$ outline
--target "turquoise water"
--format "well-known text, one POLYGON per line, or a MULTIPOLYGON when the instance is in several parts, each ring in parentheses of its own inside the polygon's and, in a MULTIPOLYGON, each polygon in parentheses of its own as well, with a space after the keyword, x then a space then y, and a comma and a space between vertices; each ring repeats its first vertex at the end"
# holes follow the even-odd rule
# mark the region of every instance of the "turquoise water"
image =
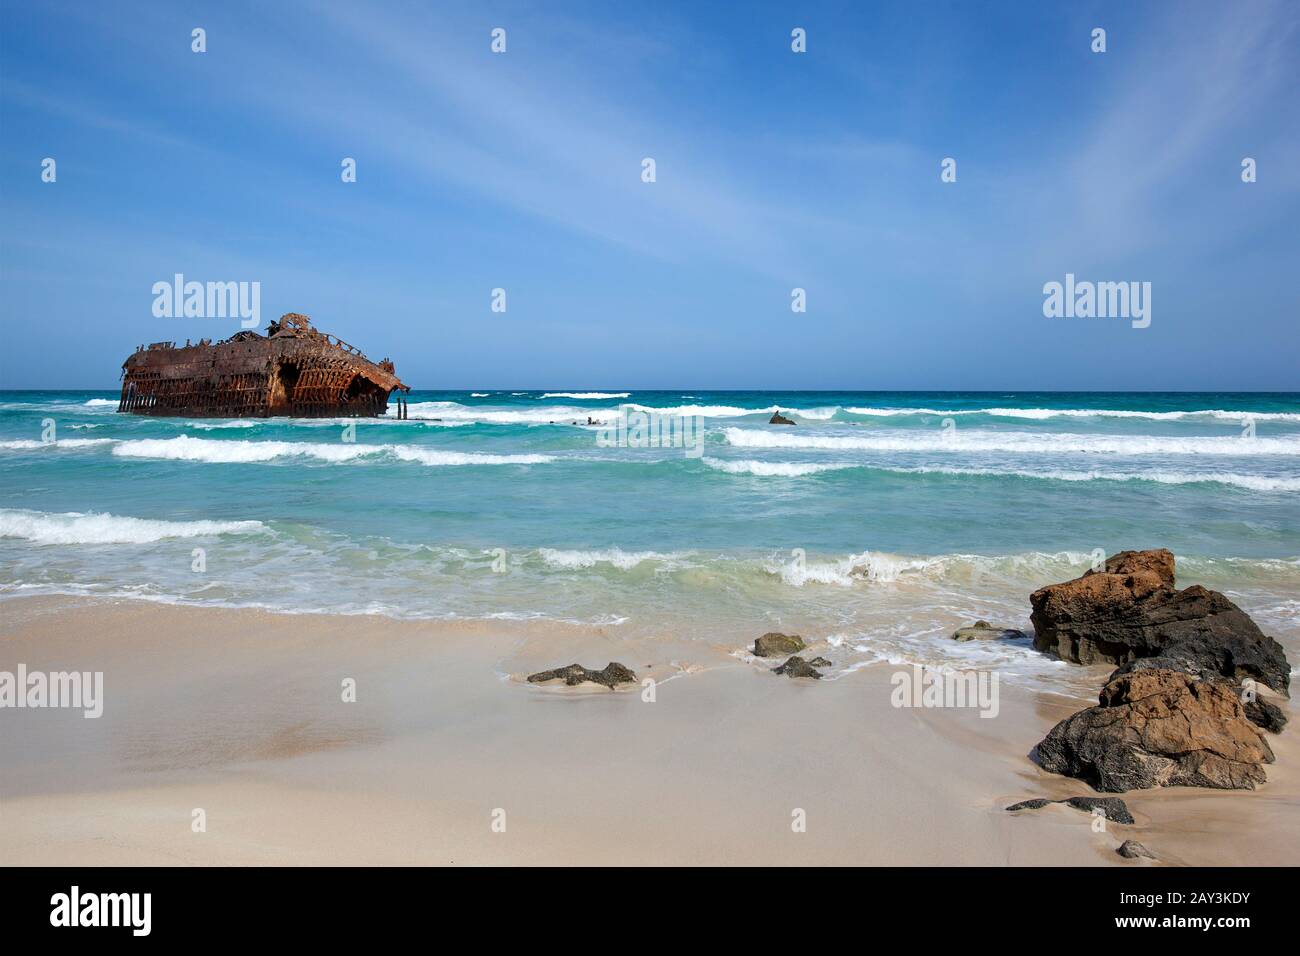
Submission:
POLYGON ((666 634, 736 645, 774 627, 830 638, 851 661, 968 659, 1051 680, 1053 668, 1026 648, 955 648, 947 635, 976 616, 1027 627, 1031 589, 1077 575, 1101 552, 1164 545, 1178 555, 1180 583, 1200 582, 1227 592, 1287 646, 1293 662, 1300 634, 1300 394, 713 392, 412 392, 409 420, 344 421, 152 419, 116 414, 116 392, 0 392, 0 594, 89 593, 163 601, 414 617, 542 617, 604 625, 612 636, 666 634), (622 405, 700 418, 703 447, 611 447, 596 423, 617 420, 622 405), (766 424, 776 407, 798 423, 793 428, 766 424))

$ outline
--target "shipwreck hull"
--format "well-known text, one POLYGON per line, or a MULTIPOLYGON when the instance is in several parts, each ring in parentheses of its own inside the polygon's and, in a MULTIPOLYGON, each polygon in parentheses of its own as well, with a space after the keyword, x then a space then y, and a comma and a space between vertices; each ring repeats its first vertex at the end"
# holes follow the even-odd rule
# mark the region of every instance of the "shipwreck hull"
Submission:
MULTIPOLYGON (((204 341, 179 347, 171 343, 156 343, 139 349, 123 363, 123 383, 118 412, 142 415, 212 417, 371 417, 386 413, 391 393, 410 391, 397 377, 389 359, 375 364, 353 347, 311 327, 308 317, 291 313, 270 324, 266 335, 246 330, 215 344, 204 341)), ((405 401, 398 396, 398 417, 405 417, 405 401)))

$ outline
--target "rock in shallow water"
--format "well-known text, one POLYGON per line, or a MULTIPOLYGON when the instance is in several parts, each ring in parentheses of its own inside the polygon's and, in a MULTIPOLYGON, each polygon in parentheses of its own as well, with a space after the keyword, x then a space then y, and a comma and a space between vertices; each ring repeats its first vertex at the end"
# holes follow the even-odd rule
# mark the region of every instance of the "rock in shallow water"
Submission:
POLYGON ((820 680, 823 676, 814 666, 830 666, 830 662, 818 657, 811 661, 806 661, 798 656, 792 656, 782 664, 772 669, 774 673, 787 675, 792 678, 799 677, 806 677, 820 680))
POLYGON ((1117 674, 1153 668, 1182 671, 1201 678, 1256 679, 1283 695, 1288 693, 1291 670, 1280 644, 1263 634, 1248 615, 1222 594, 1197 585, 1179 591, 1175 588, 1174 557, 1168 550, 1124 551, 1107 559, 1103 571, 1089 571, 1074 580, 1041 588, 1030 596, 1036 647, 1078 664, 1109 663, 1122 665, 1117 674))
POLYGON ((1022 639, 1026 637, 1024 633, 1016 629, 995 627, 981 620, 969 627, 960 628, 952 634, 952 639, 959 642, 965 642, 977 640, 1005 640, 1022 639))
POLYGON ((621 663, 611 662, 603 669, 599 671, 589 669, 575 663, 567 666, 537 673, 528 676, 527 681, 531 683, 539 683, 562 678, 567 686, 573 686, 588 681, 611 688, 620 683, 636 683, 635 673, 621 663))
POLYGON ((1097 791, 1110 792, 1165 786, 1198 786, 1225 789, 1252 789, 1266 780, 1261 764, 1272 762, 1275 757, 1261 732, 1248 720, 1233 685, 1225 681, 1206 681, 1175 670, 1147 669, 1115 675, 1102 690, 1099 705, 1076 713, 1057 724, 1036 748, 1040 764, 1046 770, 1087 780, 1097 791))
POLYGON ((755 640, 752 653, 760 657, 775 657, 797 653, 807 646, 801 637, 797 635, 788 635, 776 632, 770 632, 755 640))

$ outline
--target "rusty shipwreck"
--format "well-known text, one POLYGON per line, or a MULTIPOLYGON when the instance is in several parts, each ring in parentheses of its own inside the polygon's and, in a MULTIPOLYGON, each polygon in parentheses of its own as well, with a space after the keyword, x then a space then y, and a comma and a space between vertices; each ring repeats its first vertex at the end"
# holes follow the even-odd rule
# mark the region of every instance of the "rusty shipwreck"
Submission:
POLYGON ((123 384, 118 411, 141 415, 215 417, 372 417, 386 413, 390 395, 397 391, 397 416, 405 419, 407 386, 400 381, 389 358, 375 364, 354 347, 313 327, 307 316, 290 312, 268 325, 265 335, 247 329, 215 344, 207 340, 179 347, 167 341, 142 346, 123 363, 123 384))

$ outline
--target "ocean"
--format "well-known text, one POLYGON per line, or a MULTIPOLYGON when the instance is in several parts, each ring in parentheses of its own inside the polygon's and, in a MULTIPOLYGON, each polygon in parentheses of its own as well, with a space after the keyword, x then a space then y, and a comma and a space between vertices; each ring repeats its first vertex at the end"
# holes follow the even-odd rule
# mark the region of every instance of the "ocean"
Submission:
POLYGON ((541 619, 600 625, 611 638, 667 636, 739 649, 769 629, 829 640, 845 670, 881 661, 999 668, 1007 679, 1074 688, 1072 669, 1035 653, 1027 642, 956 644, 950 633, 977 619, 1027 630, 1031 590, 1081 574, 1100 553, 1165 546, 1177 555, 1179 584, 1201 583, 1228 594, 1300 661, 1300 394, 627 391, 412 391, 408 420, 157 419, 116 414, 116 392, 1 392, 0 410, 0 599, 32 594, 98 595, 150 601, 413 618, 541 619), (645 447, 637 413, 688 416, 690 447, 645 447), (768 425, 776 408, 796 425, 768 425), (623 415, 631 430, 609 427, 623 415))

